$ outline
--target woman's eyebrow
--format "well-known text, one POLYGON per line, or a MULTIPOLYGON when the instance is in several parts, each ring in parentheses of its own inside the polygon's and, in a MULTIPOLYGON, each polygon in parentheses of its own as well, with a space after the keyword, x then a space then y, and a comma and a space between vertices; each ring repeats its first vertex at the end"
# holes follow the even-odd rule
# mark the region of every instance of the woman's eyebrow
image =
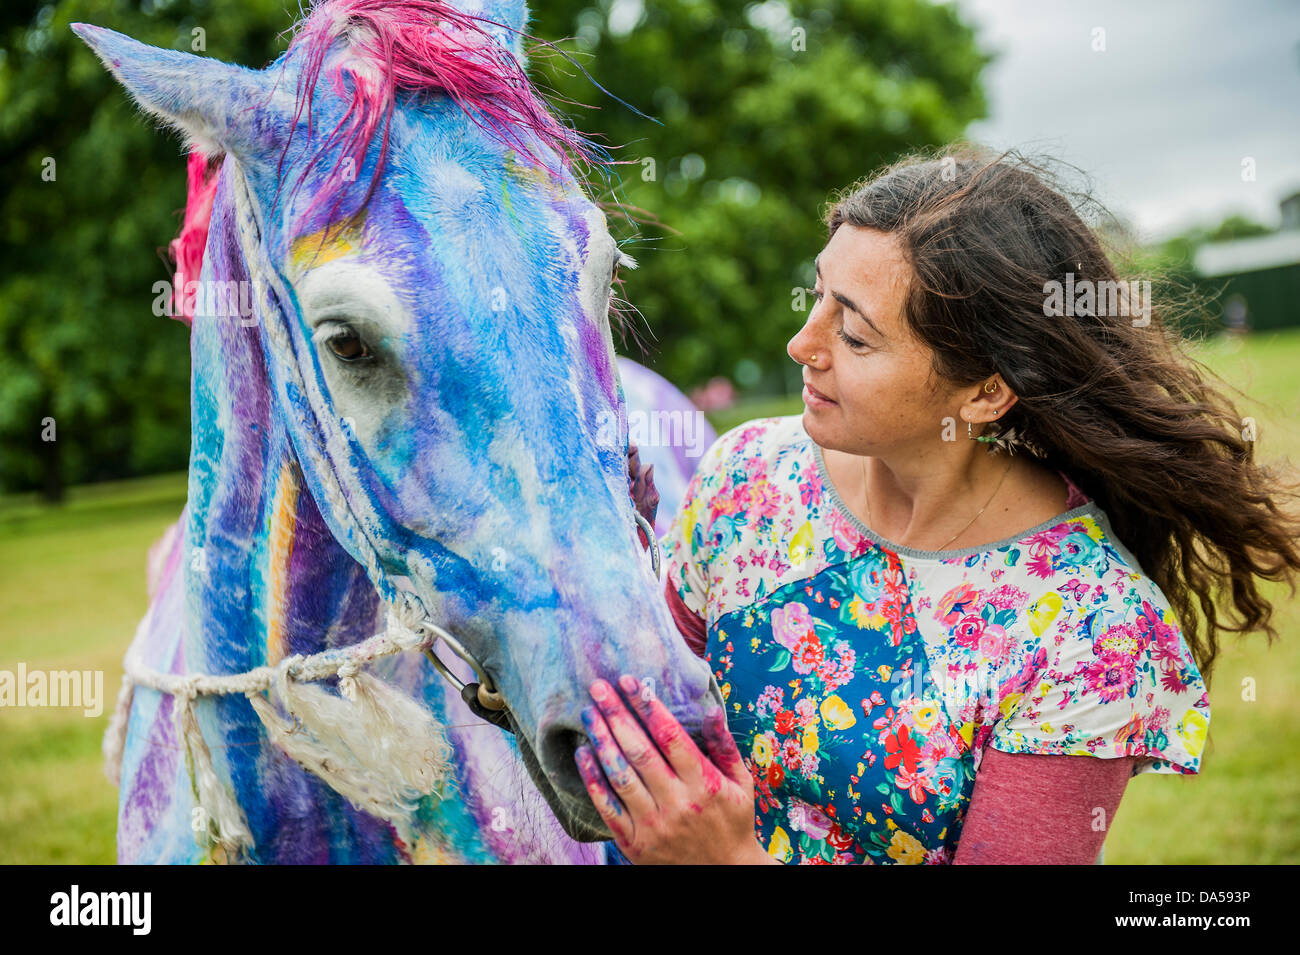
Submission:
MULTIPOLYGON (((883 338, 887 338, 878 326, 872 321, 868 315, 846 296, 838 292, 832 292, 833 297, 844 306, 855 313, 874 331, 883 338)), ((816 273, 819 279, 821 276, 819 260, 820 254, 815 261, 816 273)))

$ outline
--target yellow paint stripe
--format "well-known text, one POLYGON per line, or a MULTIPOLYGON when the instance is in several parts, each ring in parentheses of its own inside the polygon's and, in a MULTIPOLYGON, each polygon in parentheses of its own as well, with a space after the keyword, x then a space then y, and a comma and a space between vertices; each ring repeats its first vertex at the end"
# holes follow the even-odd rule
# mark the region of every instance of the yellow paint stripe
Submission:
POLYGON ((273 503, 268 542, 269 567, 268 580, 268 613, 266 659, 268 665, 275 666, 286 654, 286 637, 284 623, 288 608, 287 604, 290 564, 296 528, 296 511, 300 487, 295 467, 290 462, 281 469, 273 503))

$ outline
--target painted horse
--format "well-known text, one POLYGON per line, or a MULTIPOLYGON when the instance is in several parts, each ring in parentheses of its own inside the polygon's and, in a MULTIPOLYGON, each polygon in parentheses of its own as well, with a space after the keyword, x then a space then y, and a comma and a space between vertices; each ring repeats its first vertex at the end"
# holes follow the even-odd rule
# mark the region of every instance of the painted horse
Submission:
POLYGON ((705 709, 722 701, 709 671, 677 635, 641 541, 627 476, 628 418, 609 327, 610 287, 624 256, 574 168, 591 145, 553 117, 524 74, 527 7, 519 0, 466 1, 464 9, 430 0, 329 0, 312 6, 285 54, 261 72, 145 45, 100 27, 72 27, 147 112, 180 131, 216 173, 191 322, 192 426, 188 497, 178 531, 157 551, 153 597, 132 646, 106 752, 120 768, 118 854, 120 862, 603 862, 609 833, 587 796, 572 756, 585 737, 579 715, 592 680, 634 673, 700 741, 705 709))

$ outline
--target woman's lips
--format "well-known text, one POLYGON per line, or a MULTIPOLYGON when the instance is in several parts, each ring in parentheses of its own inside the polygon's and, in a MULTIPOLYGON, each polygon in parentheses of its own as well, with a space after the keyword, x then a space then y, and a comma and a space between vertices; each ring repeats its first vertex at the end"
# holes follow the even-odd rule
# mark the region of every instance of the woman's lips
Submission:
POLYGON ((825 395, 817 391, 805 382, 802 397, 806 404, 811 408, 825 408, 834 406, 837 403, 825 395))

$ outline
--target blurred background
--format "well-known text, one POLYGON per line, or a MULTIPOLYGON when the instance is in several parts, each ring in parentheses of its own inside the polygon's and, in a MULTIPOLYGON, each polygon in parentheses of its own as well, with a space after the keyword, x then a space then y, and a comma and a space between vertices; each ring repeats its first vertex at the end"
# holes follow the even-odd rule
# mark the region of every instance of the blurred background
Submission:
MULTIPOLYGON (((1177 313, 1190 353, 1241 391, 1241 414, 1256 419, 1258 459, 1292 462, 1300 442, 1300 5, 1293 2, 1083 2, 876 0, 725 2, 718 0, 535 0, 531 33, 556 45, 533 47, 531 74, 569 120, 623 161, 608 180, 592 179, 616 235, 641 266, 626 276, 621 352, 658 372, 694 398, 720 433, 745 419, 800 411, 799 375, 784 346, 805 319, 795 293, 814 284, 812 261, 826 239, 821 216, 832 194, 911 150, 967 139, 1061 161, 1104 208, 1089 220, 1106 235, 1127 277, 1152 279, 1153 293, 1198 303, 1177 313)), ((207 56, 262 67, 284 50, 298 8, 282 0, 70 0, 46 4, 5 1, 0 30, 0 668, 101 668, 110 709, 125 649, 145 608, 145 551, 184 505, 189 426, 187 328, 152 311, 155 283, 172 278, 166 254, 186 199, 180 143, 154 129, 67 27, 77 20, 110 27, 157 46, 189 50, 200 35, 207 56)), ((1213 724, 1201 775, 1192 778, 1146 775, 1132 781, 1106 845, 1106 863, 1300 862, 1300 611, 1276 588, 1283 640, 1268 649, 1260 635, 1225 641, 1212 692, 1213 724)), ((112 862, 117 794, 100 772, 99 743, 108 714, 0 707, 0 862, 112 862)))

